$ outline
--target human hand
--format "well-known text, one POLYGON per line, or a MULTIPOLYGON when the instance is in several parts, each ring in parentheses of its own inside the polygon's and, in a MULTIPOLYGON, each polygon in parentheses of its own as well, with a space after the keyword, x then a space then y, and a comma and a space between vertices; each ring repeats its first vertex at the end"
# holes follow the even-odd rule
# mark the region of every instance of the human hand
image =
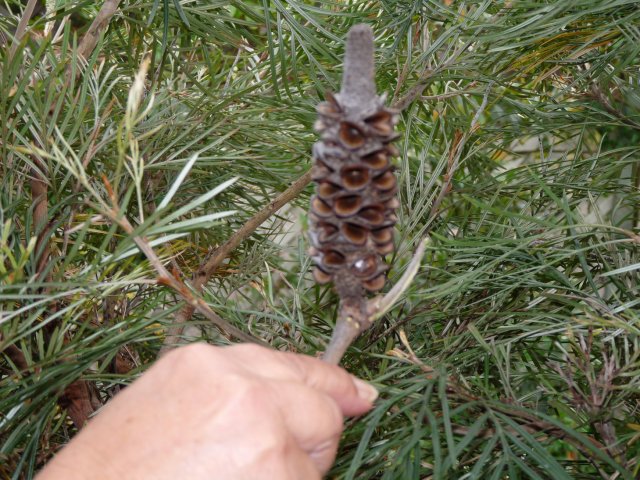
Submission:
POLYGON ((370 385, 355 378, 342 369, 307 356, 275 351, 249 344, 226 347, 215 347, 204 344, 194 344, 171 351, 130 386, 118 394, 88 424, 42 471, 38 480, 77 479, 192 479, 259 480, 320 479, 330 468, 334 460, 345 416, 361 415, 371 409, 378 392, 370 385))

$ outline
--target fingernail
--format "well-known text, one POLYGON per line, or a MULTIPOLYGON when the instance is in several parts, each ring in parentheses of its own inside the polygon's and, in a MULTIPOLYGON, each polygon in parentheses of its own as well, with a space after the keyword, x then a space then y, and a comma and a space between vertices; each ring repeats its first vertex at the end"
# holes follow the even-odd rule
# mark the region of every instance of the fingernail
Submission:
POLYGON ((354 383, 356 387, 358 394, 360 398, 372 403, 376 400, 379 394, 378 390, 372 385, 364 381, 354 377, 354 383))

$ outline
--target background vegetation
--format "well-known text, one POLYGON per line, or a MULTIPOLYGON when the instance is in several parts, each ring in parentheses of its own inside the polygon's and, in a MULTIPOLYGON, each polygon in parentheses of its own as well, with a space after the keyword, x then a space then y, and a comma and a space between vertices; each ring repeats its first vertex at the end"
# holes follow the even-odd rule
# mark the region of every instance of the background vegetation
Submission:
MULTIPOLYGON (((0 52, 0 477, 29 478, 74 434, 92 412, 152 363, 163 346, 202 339, 217 345, 235 341, 212 324, 219 318, 278 349, 315 354, 323 350, 336 314, 336 295, 311 281, 304 234, 306 208, 312 189, 303 177, 277 214, 270 210, 204 273, 202 301, 193 317, 183 310, 185 296, 176 293, 221 245, 309 170, 316 102, 339 85, 345 32, 359 21, 373 25, 377 38, 378 87, 401 109, 398 171, 402 206, 390 279, 398 278, 420 236, 431 235, 427 255, 416 280, 395 309, 350 349, 343 363, 348 370, 377 384, 383 393, 373 413, 349 423, 332 478, 393 479, 639 478, 640 311, 639 307, 640 147, 640 2, 628 0, 419 1, 133 0, 98 2, 60 0, 36 11, 16 43, 13 36, 25 6, 5 1, 0 30, 7 39, 0 52), (116 6, 95 31, 90 27, 102 7, 116 6), (151 241, 156 260, 141 253, 151 241), (95 49, 85 42, 96 33, 95 49)), ((183 293, 195 303, 198 290, 183 293)))

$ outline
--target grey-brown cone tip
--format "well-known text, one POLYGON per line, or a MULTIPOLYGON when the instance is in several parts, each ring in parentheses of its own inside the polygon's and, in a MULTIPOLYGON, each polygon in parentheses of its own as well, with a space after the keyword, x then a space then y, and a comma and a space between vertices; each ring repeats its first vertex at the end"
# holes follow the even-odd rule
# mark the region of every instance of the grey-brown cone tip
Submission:
POLYGON ((374 37, 372 28, 365 24, 359 24, 352 27, 348 32, 342 84, 340 95, 341 103, 347 110, 358 109, 363 105, 368 105, 376 98, 376 91, 374 77, 374 37))

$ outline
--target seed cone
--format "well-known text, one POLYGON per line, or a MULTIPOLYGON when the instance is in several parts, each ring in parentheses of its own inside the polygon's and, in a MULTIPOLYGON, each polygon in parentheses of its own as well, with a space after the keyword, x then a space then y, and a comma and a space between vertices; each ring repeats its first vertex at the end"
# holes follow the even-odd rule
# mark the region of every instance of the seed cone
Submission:
POLYGON ((396 197, 397 184, 390 159, 398 152, 390 143, 397 138, 394 129, 398 112, 384 106, 384 96, 376 96, 373 82, 372 51, 369 59, 358 58, 358 41, 373 43, 369 28, 361 25, 359 30, 353 28, 349 35, 342 90, 338 95, 327 94, 326 100, 317 106, 318 118, 315 127, 321 138, 313 147, 314 166, 312 174, 317 189, 311 201, 310 224, 311 255, 315 262, 314 279, 321 284, 334 281, 338 289, 358 290, 358 286, 372 292, 380 290, 385 284, 388 267, 383 258, 394 251, 393 230, 397 219, 394 213, 399 204, 396 197), (362 76, 348 74, 350 61, 367 64, 358 69, 371 74, 370 85, 363 85, 362 76), (359 82, 355 87, 348 83, 359 82))

